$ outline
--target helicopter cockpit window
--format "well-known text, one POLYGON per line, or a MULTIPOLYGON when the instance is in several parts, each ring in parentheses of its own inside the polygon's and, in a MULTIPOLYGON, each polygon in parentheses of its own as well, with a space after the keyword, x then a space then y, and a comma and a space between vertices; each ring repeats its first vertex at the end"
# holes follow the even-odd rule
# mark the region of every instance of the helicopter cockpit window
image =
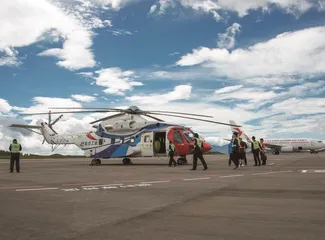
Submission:
POLYGON ((174 142, 179 143, 183 143, 184 141, 180 133, 181 132, 175 131, 174 134, 174 142))
POLYGON ((183 131, 185 137, 188 143, 189 142, 193 142, 194 140, 193 134, 187 131, 183 131))
POLYGON ((99 145, 102 145, 103 143, 103 139, 99 139, 99 145))

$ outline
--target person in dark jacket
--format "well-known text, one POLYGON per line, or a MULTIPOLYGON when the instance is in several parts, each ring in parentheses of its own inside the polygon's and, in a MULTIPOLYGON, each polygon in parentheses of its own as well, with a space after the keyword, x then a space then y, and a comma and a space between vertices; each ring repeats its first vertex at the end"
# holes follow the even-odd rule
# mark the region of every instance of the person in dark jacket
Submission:
POLYGON ((173 165, 171 164, 173 163, 176 168, 176 162, 173 157, 174 157, 174 156, 176 149, 175 145, 171 142, 173 141, 169 141, 169 155, 170 159, 169 162, 169 166, 173 165))
POLYGON ((233 157, 232 146, 232 141, 230 141, 228 145, 229 160, 228 162, 229 166, 231 166, 231 162, 233 157))
POLYGON ((240 145, 240 139, 238 137, 238 133, 236 132, 234 132, 234 136, 232 142, 233 161, 235 165, 235 168, 233 169, 237 169, 239 165, 240 151, 239 153, 240 145))
POLYGON ((244 166, 247 165, 247 161, 246 154, 247 145, 246 142, 243 141, 241 137, 239 138, 240 140, 240 156, 241 162, 240 166, 244 166), (244 164, 243 162, 244 160, 244 164))

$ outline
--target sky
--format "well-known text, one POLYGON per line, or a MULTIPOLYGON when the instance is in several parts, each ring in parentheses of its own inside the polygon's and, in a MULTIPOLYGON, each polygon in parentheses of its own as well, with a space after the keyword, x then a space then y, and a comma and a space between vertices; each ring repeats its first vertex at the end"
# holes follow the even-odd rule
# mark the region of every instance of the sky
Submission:
MULTIPOLYGON (((7 128, 11 123, 32 124, 39 118, 46 119, 46 115, 29 117, 20 115, 24 113, 47 112, 49 107, 102 107, 125 108, 135 105, 144 110, 156 110, 177 111, 210 115, 217 121, 228 123, 232 120, 241 125, 248 135, 266 138, 295 137, 308 137, 325 140, 325 0, 249 0, 245 1, 229 0, 9 0, 0 0, 0 149, 7 150, 13 138, 17 138, 26 153, 51 154, 51 145, 42 145, 43 137, 27 131, 7 128)), ((172 117, 164 117, 164 121, 190 126, 212 144, 221 145, 231 134, 230 127, 172 117)), ((110 114, 95 113, 90 115, 67 114, 53 127, 58 133, 65 134, 92 131, 91 121, 110 114)), ((61 146, 53 153, 70 154, 83 154, 76 146, 61 146)))

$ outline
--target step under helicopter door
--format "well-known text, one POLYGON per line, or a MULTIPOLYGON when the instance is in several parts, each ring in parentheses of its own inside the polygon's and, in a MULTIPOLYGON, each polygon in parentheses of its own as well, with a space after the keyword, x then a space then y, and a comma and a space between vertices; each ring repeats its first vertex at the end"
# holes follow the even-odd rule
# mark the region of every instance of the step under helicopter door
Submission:
POLYGON ((141 139, 141 148, 142 156, 149 157, 154 155, 153 150, 153 132, 146 132, 148 133, 143 133, 141 139))

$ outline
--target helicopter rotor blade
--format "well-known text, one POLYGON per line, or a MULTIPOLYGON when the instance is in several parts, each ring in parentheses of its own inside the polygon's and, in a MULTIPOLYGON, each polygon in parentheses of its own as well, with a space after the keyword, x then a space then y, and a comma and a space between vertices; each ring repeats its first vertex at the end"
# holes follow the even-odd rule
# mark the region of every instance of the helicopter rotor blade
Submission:
POLYGON ((159 113, 155 113, 158 115, 162 115, 174 117, 189 119, 196 120, 200 121, 214 123, 228 126, 239 127, 243 127, 239 125, 237 125, 226 123, 215 121, 214 121, 203 119, 194 118, 182 116, 174 115, 165 114, 159 113))
POLYGON ((102 121, 110 119, 121 116, 123 116, 126 114, 124 113, 120 113, 116 114, 106 117, 96 120, 92 122, 89 123, 92 124, 102 121))
POLYGON ((164 120, 157 118, 148 114, 143 114, 143 116, 147 116, 148 117, 156 120, 162 122, 166 122, 164 120))
POLYGON ((170 113, 175 114, 188 115, 195 116, 206 117, 213 118, 213 116, 205 115, 196 114, 186 113, 180 112, 164 111, 145 111, 143 112, 147 112, 151 114, 160 113, 170 113))
MULTIPOLYGON (((89 113, 104 112, 109 112, 111 111, 103 110, 98 110, 94 111, 77 111, 61 112, 51 112, 51 114, 57 114, 72 113, 89 113)), ((42 113, 27 113, 23 114, 25 113, 19 114, 22 115, 26 116, 37 115, 41 115, 48 114, 48 112, 44 112, 42 113)))

